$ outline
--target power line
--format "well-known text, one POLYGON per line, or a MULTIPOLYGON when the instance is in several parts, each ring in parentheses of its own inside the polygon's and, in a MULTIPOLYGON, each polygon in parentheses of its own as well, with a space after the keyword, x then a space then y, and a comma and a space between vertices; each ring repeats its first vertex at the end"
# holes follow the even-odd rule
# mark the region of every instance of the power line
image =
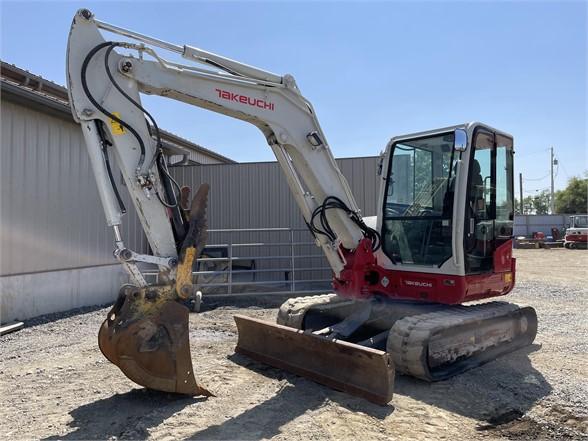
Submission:
POLYGON ((531 156, 531 155, 535 156, 539 153, 541 153, 549 150, 551 148, 545 148, 547 149, 543 149, 536 151, 520 154, 515 152, 516 159, 517 158, 531 156))
POLYGON ((544 179, 551 175, 550 174, 549 171, 547 174, 540 178, 523 178, 524 181, 539 181, 544 179))
POLYGON ((550 189, 548 188, 540 188, 538 189, 524 190, 524 193, 530 194, 534 194, 541 191, 547 191, 550 189))
MULTIPOLYGON (((570 177, 568 173, 563 164, 562 162, 561 166, 563 171, 565 175, 568 180, 570 179, 570 177)), ((559 168, 559 163, 558 166, 559 168)))

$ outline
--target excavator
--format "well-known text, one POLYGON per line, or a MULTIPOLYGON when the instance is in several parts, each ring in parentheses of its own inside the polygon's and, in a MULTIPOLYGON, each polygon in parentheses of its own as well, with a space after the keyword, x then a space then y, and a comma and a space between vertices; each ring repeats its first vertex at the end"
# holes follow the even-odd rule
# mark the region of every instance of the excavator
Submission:
POLYGON ((276 324, 235 315, 238 332, 237 353, 382 405, 391 402, 396 371, 426 381, 441 381, 532 343, 538 329, 535 309, 502 301, 480 301, 509 294, 515 285, 515 259, 512 254, 513 216, 513 136, 478 122, 474 122, 391 138, 381 155, 377 172, 380 185, 377 216, 363 217, 347 182, 338 167, 311 103, 303 97, 292 75, 279 75, 188 45, 177 45, 97 20, 90 10, 80 9, 74 17, 67 45, 67 81, 73 118, 80 124, 108 225, 114 229, 115 256, 130 276, 98 332, 100 351, 131 380, 147 388, 180 394, 209 396, 213 394, 197 382, 190 353, 187 300, 196 295, 192 275, 193 267, 206 242, 208 185, 203 183, 192 198, 171 176, 156 121, 141 102, 140 94, 151 94, 169 98, 247 122, 260 129, 276 157, 309 230, 333 271, 332 292, 321 295, 288 299, 279 309, 276 324), (117 186, 119 170, 152 250, 148 255, 125 247, 120 222, 126 210, 117 186), (158 283, 148 283, 140 270, 145 263, 158 266, 158 283), (103 33, 116 36, 116 40, 106 40, 103 33))

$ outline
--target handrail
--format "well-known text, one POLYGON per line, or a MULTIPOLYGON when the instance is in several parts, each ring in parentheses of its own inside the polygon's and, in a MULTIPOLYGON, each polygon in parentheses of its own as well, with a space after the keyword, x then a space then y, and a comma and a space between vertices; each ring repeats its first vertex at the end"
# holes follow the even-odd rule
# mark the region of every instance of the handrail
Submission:
MULTIPOLYGON (((316 245, 315 241, 295 240, 297 232, 309 232, 304 228, 244 228, 240 229, 208 229, 210 234, 228 234, 227 239, 221 243, 207 244, 205 248, 226 248, 226 257, 200 257, 197 263, 214 265, 193 272, 196 284, 206 297, 210 296, 263 294, 268 296, 267 287, 275 286, 274 294, 316 293, 312 285, 329 283, 331 279, 325 279, 322 272, 332 273, 331 267, 325 262, 317 262, 316 259, 326 259, 318 247, 316 254, 302 253, 302 246, 316 245), (264 233, 270 239, 239 242, 239 236, 234 233, 264 233), (234 269, 235 262, 252 261, 252 267, 248 269, 234 269), (272 256, 269 251, 276 247, 290 247, 289 253, 282 253, 272 256), (257 256, 248 255, 247 249, 262 250, 267 248, 267 252, 257 256), (280 235, 278 241, 272 241, 271 237, 281 233, 288 233, 288 240, 280 235), (282 261, 277 267, 267 267, 267 262, 282 261), (221 294, 215 291, 222 287, 226 288, 226 292, 221 294), (251 275, 251 279, 243 280, 244 275, 251 275), (284 273, 284 279, 278 278, 280 273, 284 273), (301 279, 299 276, 305 273, 307 277, 301 279), (253 290, 257 285, 261 289, 257 291, 253 290), (247 253, 239 256, 239 251, 247 253), (212 287, 216 290, 207 293, 212 287), (305 260, 299 267, 301 260, 305 260), (257 263, 262 265, 259 269, 257 263)), ((145 276, 158 278, 158 272, 154 270, 142 271, 145 276)))

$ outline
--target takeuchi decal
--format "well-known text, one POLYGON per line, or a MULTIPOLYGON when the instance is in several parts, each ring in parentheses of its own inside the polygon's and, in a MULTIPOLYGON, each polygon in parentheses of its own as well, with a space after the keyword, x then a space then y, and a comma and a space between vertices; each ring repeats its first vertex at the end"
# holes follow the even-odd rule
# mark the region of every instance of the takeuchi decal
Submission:
POLYGON ((417 287, 426 288, 432 288, 433 286, 434 285, 430 282, 416 281, 408 280, 406 280, 404 281, 405 285, 417 287))
POLYGON ((248 105, 259 108, 267 110, 274 111, 275 107, 274 103, 266 101, 262 99, 255 98, 221 89, 216 88, 215 90, 218 94, 219 98, 230 101, 248 105))

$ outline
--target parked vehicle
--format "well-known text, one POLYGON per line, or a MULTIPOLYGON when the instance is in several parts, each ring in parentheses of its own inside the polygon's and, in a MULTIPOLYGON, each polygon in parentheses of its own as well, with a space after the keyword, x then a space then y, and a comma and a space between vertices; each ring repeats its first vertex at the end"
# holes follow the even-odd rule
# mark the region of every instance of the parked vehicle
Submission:
POLYGON ((574 215, 570 217, 570 227, 566 230, 564 243, 564 247, 569 249, 586 248, 588 247, 588 215, 574 215))

